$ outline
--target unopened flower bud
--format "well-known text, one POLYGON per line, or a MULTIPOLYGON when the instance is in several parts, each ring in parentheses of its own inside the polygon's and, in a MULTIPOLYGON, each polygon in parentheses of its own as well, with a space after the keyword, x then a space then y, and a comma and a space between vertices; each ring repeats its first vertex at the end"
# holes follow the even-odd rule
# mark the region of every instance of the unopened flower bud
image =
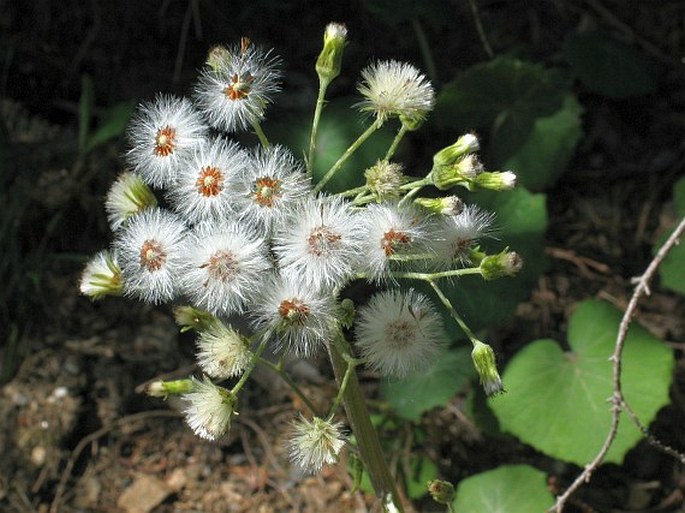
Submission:
POLYGON ((437 479, 428 482, 428 490, 434 501, 440 504, 450 504, 454 501, 455 491, 454 486, 450 482, 437 479))
POLYGON ((485 392, 488 397, 504 392, 504 387, 497 369, 494 352, 490 346, 480 341, 476 341, 471 354, 473 363, 485 392))
POLYGON ((316 71, 320 79, 321 83, 328 84, 340 74, 341 65, 343 50, 346 43, 347 33, 347 29, 343 24, 335 23, 329 23, 326 28, 324 35, 324 46, 316 62, 316 71))
POLYGON ((430 175, 433 183, 439 190, 446 190, 456 185, 462 185, 470 189, 472 188, 472 183, 483 171, 483 166, 475 155, 466 155, 450 165, 434 165, 430 175))
POLYGON ((503 172, 482 172, 475 177, 473 184, 474 188, 486 189, 500 191, 513 189, 516 185, 517 181, 516 175, 510 171, 503 172))
POLYGON ((367 169, 364 173, 366 180, 366 184, 370 191, 375 197, 378 202, 388 200, 399 199, 401 190, 399 189, 405 180, 402 165, 397 163, 392 163, 386 160, 379 160, 375 165, 367 169))
POLYGON ((117 262, 115 255, 108 251, 101 251, 94 256, 87 264, 82 274, 80 282, 80 292, 94 300, 100 299, 107 295, 121 295, 122 291, 121 270, 117 262))
POLYGON ((178 395, 186 393, 192 390, 193 384, 192 379, 183 379, 179 380, 170 381, 156 380, 147 384, 144 390, 146 394, 152 397, 163 397, 165 398, 170 395, 178 395))
POLYGON ((468 154, 477 152, 480 148, 478 138, 473 134, 469 133, 461 136, 455 143, 441 150, 434 155, 433 160, 434 166, 449 166, 454 164, 465 155, 468 154))
POLYGON ((206 59, 205 64, 210 68, 215 71, 216 71, 225 65, 226 60, 230 55, 230 51, 223 46, 217 45, 212 48, 209 52, 206 59))
POLYGON ((414 200, 414 202, 429 211, 438 215, 455 216, 460 214, 463 210, 465 205, 462 199, 456 196, 445 196, 447 197, 431 198, 418 198, 414 200))
POLYGON ((344 298, 340 303, 340 323, 342 327, 349 329, 352 327, 356 313, 354 302, 348 298, 344 298))
POLYGON ((157 200, 151 189, 139 175, 129 172, 123 172, 117 179, 111 187, 107 195, 105 203, 105 208, 110 225, 114 232, 132 216, 149 207, 153 207, 157 206, 157 200))
POLYGON ((174 315, 176 323, 181 327, 181 332, 185 332, 193 329, 200 332, 208 329, 216 322, 216 318, 208 312, 189 306, 179 306, 174 309, 174 315))
POLYGON ((498 254, 485 256, 480 262, 480 268, 482 277, 486 280, 491 280, 503 277, 508 277, 515 276, 522 269, 523 261, 519 254, 506 249, 498 254))

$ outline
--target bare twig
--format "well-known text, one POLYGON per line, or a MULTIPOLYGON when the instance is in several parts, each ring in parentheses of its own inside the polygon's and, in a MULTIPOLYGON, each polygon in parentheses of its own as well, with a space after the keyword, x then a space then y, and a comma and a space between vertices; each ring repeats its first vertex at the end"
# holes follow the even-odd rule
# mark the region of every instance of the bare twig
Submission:
MULTIPOLYGON (((668 252, 678 243, 680 238, 685 231, 685 218, 683 218, 677 227, 652 260, 643 274, 636 281, 636 286, 620 324, 613 354, 610 359, 613 363, 613 393, 610 399, 612 406, 612 418, 610 428, 602 447, 596 456, 585 468, 564 493, 558 497, 556 503, 547 511, 562 513, 564 505, 571 495, 584 483, 589 481, 593 472, 603 461, 616 436, 621 412, 624 410, 629 411, 633 420, 637 419, 623 396, 621 381, 622 362, 621 357, 630 324, 635 313, 639 299, 644 295, 650 295, 649 283, 668 252)), ((645 427, 638 421, 638 425, 643 433, 647 432, 645 427)), ((682 455, 675 453, 676 457, 682 460, 682 455)), ((666 447, 659 443, 659 447, 666 447)))

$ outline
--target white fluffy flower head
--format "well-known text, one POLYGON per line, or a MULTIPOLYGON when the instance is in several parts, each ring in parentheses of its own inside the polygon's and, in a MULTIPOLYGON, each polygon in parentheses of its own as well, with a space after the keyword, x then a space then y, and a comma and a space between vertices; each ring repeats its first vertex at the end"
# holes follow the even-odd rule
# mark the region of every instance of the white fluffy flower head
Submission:
POLYGON ((319 472, 324 466, 336 463, 340 452, 345 443, 342 433, 342 424, 330 422, 316 416, 310 421, 302 417, 293 422, 293 428, 292 437, 288 444, 290 452, 290 460, 304 472, 313 473, 319 472))
POLYGON ((209 379, 205 378, 201 381, 193 378, 191 391, 181 396, 187 403, 184 413, 186 421, 196 435, 208 440, 216 440, 225 434, 230 428, 231 418, 234 413, 235 397, 227 390, 212 383, 209 379))
POLYGON ((371 279, 379 281, 388 277, 388 272, 399 267, 400 262, 392 260, 394 258, 408 255, 412 253, 416 254, 425 245, 426 231, 426 224, 418 211, 411 207, 399 208, 396 203, 370 204, 363 215, 364 223, 363 233, 364 237, 363 252, 364 256, 362 268, 367 271, 371 279))
POLYGON ((196 223, 208 220, 220 220, 226 218, 232 211, 232 202, 235 197, 235 188, 238 178, 244 171, 247 161, 246 153, 238 147, 237 143, 227 141, 221 138, 217 138, 198 146, 192 157, 187 160, 182 170, 178 174, 177 182, 169 189, 169 198, 176 212, 189 222, 196 223))
POLYGON ((347 202, 337 197, 309 197, 303 201, 294 209, 275 238, 275 250, 283 273, 303 281, 309 287, 330 288, 344 285, 355 273, 359 263, 361 234, 358 226, 359 220, 347 202))
POLYGON ((439 230, 441 234, 441 238, 435 242, 434 247, 436 261, 449 268, 456 263, 468 264, 470 260, 470 251, 478 242, 482 238, 492 234, 492 227, 494 220, 494 214, 481 209, 474 205, 466 205, 459 214, 452 216, 441 216, 439 230))
POLYGON ((205 114, 211 125, 220 130, 231 132, 245 130, 253 124, 262 120, 266 106, 271 102, 272 95, 279 90, 280 72, 278 68, 280 60, 251 43, 244 37, 239 46, 224 49, 213 56, 212 65, 203 71, 196 88, 196 97, 201 109, 205 114))
POLYGON ((264 279, 271 267, 264 243, 250 234, 240 225, 232 223, 216 224, 208 223, 199 226, 191 233, 186 244, 184 273, 182 279, 182 288, 193 304, 214 314, 225 315, 243 312, 247 301, 254 296, 263 284, 264 279))
POLYGON ((260 295, 251 309, 256 330, 272 330, 278 342, 277 348, 292 352, 299 356, 305 357, 309 356, 330 339, 335 325, 336 304, 332 294, 307 285, 300 280, 275 275, 265 284, 260 295))
POLYGON ((198 350, 197 355, 198 365, 208 376, 219 379, 227 379, 241 374, 250 363, 252 356, 247 340, 239 333, 217 319, 205 330, 201 331, 197 343, 198 350))
POLYGON ((301 165, 287 148, 276 145, 265 149, 261 146, 257 147, 252 154, 245 171, 241 177, 241 188, 236 200, 241 219, 248 224, 257 226, 267 235, 272 233, 275 225, 283 221, 287 216, 287 210, 311 191, 311 185, 301 165))
POLYGON ((150 303, 158 303, 168 301, 174 298, 178 291, 178 280, 184 256, 182 251, 186 230, 184 223, 174 215, 159 208, 149 208, 132 218, 117 234, 114 245, 121 265, 124 293, 150 303))
POLYGON ((357 343, 361 350, 363 357, 370 366, 385 376, 400 378, 429 367, 437 357, 445 340, 445 335, 440 315, 434 309, 426 296, 411 289, 407 291, 390 290, 374 295, 368 304, 359 309, 356 330, 357 343))
POLYGON ((392 60, 378 62, 369 66, 362 71, 363 82, 357 88, 364 98, 357 106, 363 112, 371 112, 382 121, 389 117, 397 116, 401 118, 402 122, 412 127, 421 123, 433 108, 435 101, 435 93, 432 86, 425 76, 410 64, 392 60))
POLYGON ((159 94, 153 102, 142 104, 130 122, 128 136, 132 146, 126 156, 133 170, 141 175, 149 185, 166 188, 173 183, 182 164, 183 159, 192 154, 197 145, 205 138, 208 130, 200 113, 196 110, 188 99, 159 94))

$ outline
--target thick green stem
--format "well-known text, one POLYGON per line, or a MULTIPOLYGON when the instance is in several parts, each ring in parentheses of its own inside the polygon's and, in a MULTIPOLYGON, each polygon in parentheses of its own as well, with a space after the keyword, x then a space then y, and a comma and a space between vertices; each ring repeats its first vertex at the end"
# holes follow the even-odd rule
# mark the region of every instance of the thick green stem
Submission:
MULTIPOLYGON (((357 442, 360 456, 377 495, 384 503, 389 494, 399 513, 403 513, 403 508, 394 478, 392 476, 385 460, 377 433, 372 423, 355 371, 349 374, 343 397, 343 401, 349 422, 357 442)), ((350 351, 349 344, 341 335, 335 344, 329 344, 328 348, 331 361, 337 382, 340 386, 348 370, 348 363, 343 355, 343 351, 349 355, 350 351)))
POLYGON ((345 162, 373 133, 381 127, 382 121, 378 117, 358 138, 354 143, 353 142, 324 176, 318 184, 314 187, 315 192, 320 192, 325 185, 335 174, 342 166, 345 162))

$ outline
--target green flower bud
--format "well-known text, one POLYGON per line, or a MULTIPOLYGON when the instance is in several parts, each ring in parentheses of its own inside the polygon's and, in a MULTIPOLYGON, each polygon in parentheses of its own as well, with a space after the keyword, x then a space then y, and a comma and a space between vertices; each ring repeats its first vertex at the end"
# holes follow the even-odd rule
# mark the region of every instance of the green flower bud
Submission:
POLYGON ((367 169, 364 173, 366 180, 366 184, 378 202, 385 200, 390 200, 399 199, 401 190, 400 187, 405 182, 405 178, 402 172, 402 165, 397 163, 392 163, 386 160, 379 160, 375 165, 367 169))
POLYGON ((209 67, 214 71, 216 71, 225 65, 226 60, 230 55, 230 51, 223 46, 217 45, 212 48, 209 52, 206 59, 205 64, 209 67))
POLYGON ((450 482, 436 479, 429 482, 428 485, 428 490, 434 501, 440 504, 450 504, 454 501, 455 493, 454 486, 450 482))
POLYGON ((504 172, 482 172, 476 176, 473 182, 474 187, 482 189, 486 189, 500 191, 513 189, 516 185, 517 179, 516 175, 510 171, 506 171, 504 172))
POLYGON ((191 391, 193 387, 193 383, 191 379, 179 379, 181 380, 168 381, 158 380, 151 382, 146 385, 144 390, 147 395, 154 397, 163 397, 165 398, 170 395, 179 395, 187 393, 191 391))
POLYGON ((474 366, 480 378, 481 383, 487 396, 490 397, 498 394, 504 392, 504 387, 497 369, 494 352, 490 346, 480 341, 475 341, 471 355, 474 366))
POLYGON ((486 280, 491 280, 503 277, 508 277, 515 276, 522 269, 523 261, 518 253, 506 249, 499 254, 485 256, 480 262, 480 268, 482 276, 486 280))
POLYGON ((449 166, 454 164, 465 155, 472 153, 474 153, 479 150, 479 143, 477 137, 473 134, 464 134, 455 143, 441 150, 433 156, 434 167, 439 166, 449 166))
POLYGON ((466 155, 450 165, 434 165, 430 175, 433 184, 440 190, 446 190, 456 185, 462 185, 470 189, 472 188, 472 183, 483 170, 483 166, 475 155, 466 155))
POLYGON ((88 262, 82 274, 80 282, 80 292, 94 300, 100 299, 105 296, 110 295, 121 295, 123 291, 121 277, 121 270, 117 262, 115 255, 106 250, 98 253, 88 262))
POLYGON ((174 315, 176 323, 181 327, 181 332, 185 332, 193 329, 199 332, 206 330, 214 325, 217 320, 213 315, 208 312, 189 306, 179 306, 174 309, 174 315))
POLYGON ((337 23, 329 23, 324 34, 324 45, 316 63, 316 71, 322 83, 328 84, 340 74, 343 50, 346 42, 347 30, 344 25, 337 23))
POLYGON ((340 306, 340 324, 345 328, 349 329, 352 327, 356 313, 354 303, 350 298, 346 298, 341 301, 340 306))
POLYGON ((462 212, 464 208, 464 202, 458 196, 446 196, 448 197, 432 198, 418 198, 414 200, 414 203, 435 214, 442 215, 456 216, 462 212))

